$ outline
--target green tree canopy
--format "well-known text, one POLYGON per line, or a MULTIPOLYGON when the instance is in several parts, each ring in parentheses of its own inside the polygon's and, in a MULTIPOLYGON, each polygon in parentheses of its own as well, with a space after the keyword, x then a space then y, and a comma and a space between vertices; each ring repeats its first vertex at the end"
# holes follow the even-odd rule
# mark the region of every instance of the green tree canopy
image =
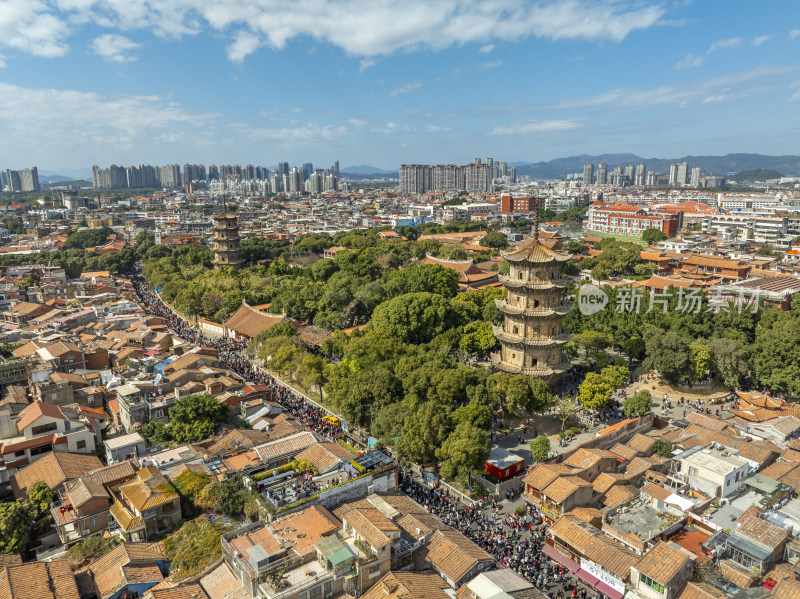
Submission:
POLYGON ((623 403, 623 410, 626 416, 630 418, 631 417, 642 416, 648 413, 652 408, 652 398, 650 392, 646 390, 641 390, 626 398, 623 403))
POLYGON ((584 380, 579 387, 579 392, 578 399, 585 408, 599 411, 606 407, 614 389, 608 380, 600 374, 591 372, 586 375, 584 380))
POLYGON ((675 331, 664 331, 655 327, 648 327, 645 335, 647 356, 644 363, 646 368, 657 370, 661 377, 671 385, 692 374, 692 357, 689 345, 685 339, 675 331))
POLYGON ((485 235, 481 244, 487 247, 499 249, 504 249, 508 247, 508 242, 506 236, 502 233, 498 231, 490 231, 485 235))
POLYGON ((383 330, 403 341, 411 343, 426 343, 441 333, 459 324, 457 314, 445 297, 438 294, 422 292, 405 294, 384 302, 377 307, 369 324, 369 328, 383 330))
POLYGON ((70 249, 82 249, 99 246, 104 244, 107 238, 114 231, 109 227, 106 226, 102 227, 87 229, 82 229, 72 232, 67 238, 65 244, 65 248, 70 249))
POLYGON ((169 411, 169 432, 173 439, 180 443, 196 442, 214 435, 217 426, 227 418, 229 409, 227 405, 223 404, 210 394, 187 395, 179 400, 169 411))
POLYGON ((446 478, 452 479, 458 476, 463 476, 482 465, 489 455, 489 435, 486 430, 474 426, 468 422, 460 422, 436 452, 436 456, 439 461, 439 471, 446 478))
POLYGON ((667 458, 672 458, 672 443, 668 440, 662 437, 658 437, 653 447, 654 453, 662 457, 667 458))
POLYGON ((548 459, 550 451, 550 442, 548 437, 543 434, 539 434, 530 444, 531 455, 533 460, 540 462, 546 461, 548 459))
POLYGON ((668 238, 660 229, 654 228, 650 228, 643 231, 642 235, 642 239, 648 246, 653 245, 668 238))

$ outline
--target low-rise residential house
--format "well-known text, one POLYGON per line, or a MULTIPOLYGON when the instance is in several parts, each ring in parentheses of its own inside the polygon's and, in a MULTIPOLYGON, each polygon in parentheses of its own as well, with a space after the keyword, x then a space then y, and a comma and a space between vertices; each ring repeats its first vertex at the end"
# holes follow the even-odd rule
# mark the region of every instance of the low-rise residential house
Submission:
POLYGON ((440 577, 434 573, 397 571, 388 573, 382 578, 368 591, 361 597, 365 599, 453 599, 453 592, 449 585, 440 577))
POLYGON ((8 565, 0 568, 0 596, 12 599, 20 597, 31 599, 74 599, 79 597, 84 599, 71 568, 70 563, 66 560, 55 560, 48 562, 33 562, 8 565))
POLYGON ((368 588, 381 576, 389 572, 391 568, 392 550, 399 547, 401 539, 401 530, 398 525, 367 501, 360 501, 342 506, 333 512, 341 518, 343 531, 353 539, 356 545, 364 554, 364 559, 358 564, 357 573, 359 581, 359 588, 368 588))
POLYGON ((294 457, 304 450, 317 442, 316 436, 312 432, 306 431, 298 432, 257 446, 252 450, 257 453, 258 457, 266 466, 271 468, 289 463, 294 457))
POLYGON ((61 406, 67 405, 73 403, 75 399, 75 391, 73 386, 66 380, 50 380, 42 383, 37 383, 33 385, 33 395, 35 400, 45 403, 61 406))
POLYGON ((771 439, 783 443, 800 436, 800 419, 790 415, 779 417, 762 422, 757 422, 749 423, 748 428, 748 432, 753 435, 766 439, 771 439))
POLYGON ((86 369, 86 360, 85 355, 82 349, 74 343, 66 341, 58 341, 58 342, 50 344, 36 351, 41 359, 51 363, 56 370, 66 372, 71 372, 77 369, 86 369))
POLYGON ((117 599, 141 597, 147 591, 163 581, 168 572, 168 561, 158 543, 134 543, 126 542, 119 545, 75 575, 80 590, 80 599, 117 599))
POLYGON ((782 558, 785 546, 789 538, 789 530, 773 525, 759 517, 756 506, 751 506, 737 518, 736 528, 726 541, 726 545, 729 551, 730 560, 748 570, 755 568, 757 570, 766 571, 769 565, 778 561, 782 558))
POLYGON ((19 470, 10 477, 11 488, 16 498, 26 497, 27 488, 39 481, 46 483, 49 488, 57 492, 61 491, 65 485, 103 467, 102 463, 95 454, 80 454, 65 452, 54 452, 46 455, 25 468, 19 470))
POLYGON ((578 577, 604 595, 613 599, 621 599, 625 593, 632 566, 638 563, 641 556, 628 547, 601 532, 596 526, 577 516, 578 510, 574 510, 558 520, 548 531, 548 536, 543 553, 576 574, 578 577))
POLYGON ((461 586, 456 593, 456 599, 544 599, 542 593, 530 582, 509 568, 489 571, 480 574, 467 583, 461 586))
POLYGON ((115 500, 109 511, 120 528, 119 533, 127 541, 142 541, 172 529, 181 518, 181 505, 179 496, 170 490, 171 486, 155 466, 147 466, 137 471, 135 479, 108 489, 115 500))
POLYGON ((216 457, 248 450, 269 440, 269 434, 262 431, 247 429, 234 429, 225 435, 208 447, 207 451, 208 457, 216 457))
POLYGON ((151 588, 142 595, 142 599, 210 599, 206 592, 200 584, 191 582, 174 585, 164 582, 151 588))
POLYGON ((726 449, 708 448, 703 448, 688 455, 684 455, 680 461, 680 472, 686 479, 691 488, 705 494, 720 498, 724 498, 739 490, 742 481, 752 469, 750 463, 744 459, 736 456, 726 449))
POLYGON ((146 452, 145 441, 139 433, 130 433, 130 434, 117 437, 104 441, 107 462, 111 464, 130 459, 144 456, 146 452))
POLYGON ((537 506, 545 519, 550 522, 554 522, 565 513, 576 507, 589 505, 592 501, 593 491, 592 484, 583 479, 576 476, 562 476, 557 478, 543 490, 537 506))
POLYGON ((604 450, 579 448, 571 453, 563 463, 563 464, 572 468, 575 475, 587 481, 591 482, 602 472, 612 472, 616 470, 618 457, 612 453, 604 450))
POLYGON ((30 320, 38 317, 52 310, 50 306, 35 303, 20 301, 10 309, 2 314, 2 319, 9 324, 22 325, 30 320))
POLYGON ((65 451, 75 453, 93 453, 99 430, 94 428, 96 421, 88 419, 78 412, 72 412, 55 405, 34 402, 21 411, 17 423, 18 435, 4 440, 0 444, 0 482, 5 482, 18 469, 28 465, 48 453, 55 451, 65 451))
POLYGON ((322 506, 314 506, 308 509, 270 524, 254 523, 222 536, 221 541, 223 558, 233 574, 244 588, 249 598, 288 599, 299 599, 307 597, 324 597, 344 590, 346 580, 350 580, 358 549, 351 543, 342 542, 335 534, 342 524, 322 506))
POLYGON ((108 489, 133 479, 136 475, 137 463, 133 460, 98 469, 83 478, 68 482, 58 491, 58 498, 51 506, 51 514, 61 542, 67 545, 83 540, 88 537, 117 529, 117 524, 110 514, 110 509, 114 501, 108 489))
POLYGON ((631 567, 630 583, 634 593, 644 599, 672 599, 676 598, 686 583, 691 579, 694 561, 692 555, 686 550, 673 543, 660 542, 651 549, 636 565, 631 567))
POLYGON ((559 477, 573 475, 573 470, 562 464, 549 464, 546 463, 534 465, 522 480, 525 486, 525 500, 537 505, 541 505, 541 499, 544 489, 559 477))
POLYGON ((315 468, 320 475, 327 473, 339 468, 341 464, 350 462, 353 458, 353 454, 338 443, 326 442, 323 442, 312 445, 297 455, 296 460, 305 460, 315 468))
POLYGON ((419 553, 418 563, 423 562, 429 564, 454 590, 481 573, 492 569, 494 562, 494 558, 476 544, 460 533, 451 529, 442 529, 434 532, 427 543, 419 553))

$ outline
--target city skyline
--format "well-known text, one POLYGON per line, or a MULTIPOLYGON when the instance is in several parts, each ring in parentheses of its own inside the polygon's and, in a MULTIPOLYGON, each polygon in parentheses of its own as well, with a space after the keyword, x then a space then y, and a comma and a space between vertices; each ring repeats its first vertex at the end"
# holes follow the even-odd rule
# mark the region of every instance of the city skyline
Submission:
POLYGON ((92 164, 215 162, 273 162, 276 155, 297 165, 309 158, 318 163, 367 164, 390 170, 403 163, 470 162, 474 155, 501 155, 524 162, 585 153, 630 152, 643 156, 740 153, 794 154, 800 84, 797 56, 800 45, 800 20, 791 22, 792 2, 777 2, 765 7, 722 7, 709 1, 689 3, 639 3, 626 8, 616 2, 499 2, 489 7, 470 1, 430 4, 306 1, 291 7, 283 2, 227 3, 224 12, 202 2, 195 7, 165 1, 158 6, 93 3, 60 4, 64 10, 12 0, 11 9, 0 18, 0 123, 6 140, 0 156, 2 165, 37 164, 49 170, 87 168, 92 164))

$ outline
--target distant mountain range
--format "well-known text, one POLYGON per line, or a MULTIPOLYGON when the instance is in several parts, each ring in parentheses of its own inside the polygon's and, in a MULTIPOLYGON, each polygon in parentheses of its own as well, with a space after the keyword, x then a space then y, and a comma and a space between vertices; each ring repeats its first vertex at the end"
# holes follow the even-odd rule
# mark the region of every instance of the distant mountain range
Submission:
POLYGON ((59 171, 53 171, 42 169, 38 171, 40 183, 51 183, 60 181, 81 180, 87 180, 91 181, 92 177, 91 169, 81 168, 75 169, 59 169, 59 171))
POLYGON ((669 159, 657 158, 643 158, 631 153, 621 154, 584 155, 555 159, 550 161, 533 163, 525 162, 509 163, 509 166, 516 166, 518 175, 527 175, 533 178, 557 178, 572 173, 582 173, 585 162, 593 162, 596 170, 600 162, 607 162, 609 173, 618 165, 645 163, 647 171, 654 171, 660 173, 668 173, 670 164, 675 163, 687 162, 690 168, 699 166, 705 173, 726 176, 745 170, 758 169, 773 169, 787 176, 800 176, 800 156, 794 155, 773 156, 741 153, 722 156, 687 156, 669 159))
POLYGON ((377 179, 390 177, 393 178, 398 178, 398 170, 387 170, 367 165, 360 165, 356 166, 351 166, 340 169, 340 176, 355 179, 377 179))

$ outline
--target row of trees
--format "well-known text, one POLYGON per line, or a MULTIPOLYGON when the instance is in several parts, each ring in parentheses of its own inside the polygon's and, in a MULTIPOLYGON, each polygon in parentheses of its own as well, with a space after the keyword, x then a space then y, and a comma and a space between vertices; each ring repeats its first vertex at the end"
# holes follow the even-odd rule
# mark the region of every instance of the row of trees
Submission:
MULTIPOLYGON (((409 243, 390 243, 371 235, 358 235, 351 233, 351 244, 363 239, 364 248, 339 251, 335 259, 318 261, 308 268, 291 266, 279 256, 267 267, 262 265, 238 270, 224 269, 211 269, 212 250, 203 246, 183 246, 171 252, 162 246, 152 246, 145 250, 144 275, 153 286, 162 287, 162 297, 186 316, 201 316, 222 322, 245 301, 253 305, 271 303, 271 311, 330 330, 353 327, 367 323, 376 307, 386 301, 404 294, 427 292, 450 298, 458 293, 458 273, 437 265, 415 265, 399 268, 414 258, 419 258, 442 244, 432 240, 409 243)), ((307 246, 317 251, 319 243, 307 246)), ((449 246, 462 251, 461 246, 449 246)))
POLYGON ((651 304, 650 294, 641 293, 639 300, 631 299, 631 289, 605 288, 610 300, 606 309, 588 316, 575 309, 566 317, 564 323, 575 335, 566 350, 575 354, 579 349, 584 351, 591 361, 601 359, 605 348, 616 347, 626 354, 630 360, 641 360, 647 368, 657 370, 664 380, 672 384, 700 380, 712 374, 728 387, 756 387, 800 397, 800 297, 796 297, 787 311, 765 303, 755 306, 745 306, 741 304, 710 305, 707 293, 688 294, 685 290, 670 289, 651 304))
POLYGON ((461 327, 438 326, 447 320, 433 316, 429 323, 435 329, 433 336, 421 334, 422 329, 412 325, 409 332, 394 319, 395 328, 374 324, 377 314, 365 332, 356 330, 349 337, 339 332, 323 344, 323 352, 335 358, 334 363, 305 351, 299 341, 289 336, 263 336, 252 341, 249 351, 265 360, 269 368, 302 381, 309 388, 324 388, 329 404, 351 424, 366 427, 384 443, 393 446, 401 457, 425 465, 437 466, 442 475, 450 478, 465 477, 470 470, 480 466, 488 453, 489 433, 493 419, 515 416, 522 412, 540 412, 552 405, 553 399, 542 379, 467 368, 452 360, 451 354, 459 348, 461 327))

